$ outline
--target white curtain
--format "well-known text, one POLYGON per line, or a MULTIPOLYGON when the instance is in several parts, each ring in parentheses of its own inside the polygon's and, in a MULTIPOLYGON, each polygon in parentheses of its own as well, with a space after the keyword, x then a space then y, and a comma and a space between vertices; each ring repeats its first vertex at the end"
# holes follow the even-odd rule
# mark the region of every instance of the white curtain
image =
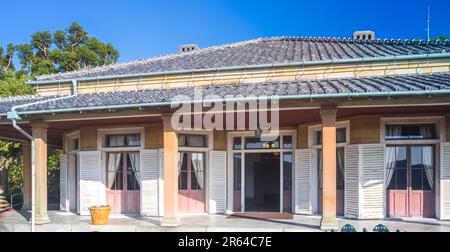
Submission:
POLYGON ((129 153, 128 156, 131 162, 132 168, 136 179, 139 185, 141 186, 140 169, 140 157, 139 153, 129 153))
POLYGON ((204 185, 204 172, 203 174, 204 166, 204 161, 203 154, 201 153, 192 153, 191 156, 194 173, 196 177, 198 183, 200 187, 200 189, 203 189, 204 185))
POLYGON ((426 175, 427 180, 430 186, 430 190, 434 188, 434 183, 433 164, 433 148, 431 147, 422 147, 422 161, 426 175))
POLYGON ((114 184, 117 173, 120 167, 121 155, 121 153, 109 153, 108 156, 108 188, 111 189, 114 184))
POLYGON ((386 136, 388 136, 390 138, 399 138, 401 136, 402 130, 402 126, 392 125, 388 125, 386 128, 386 136))
POLYGON ((185 153, 181 152, 179 152, 178 168, 178 174, 180 175, 181 168, 183 164, 184 158, 185 153))
POLYGON ((139 146, 141 145, 141 141, 140 136, 139 134, 134 134, 136 135, 127 135, 127 145, 130 146, 139 146))
POLYGON ((182 134, 178 134, 178 145, 181 146, 186 146, 186 135, 182 134))
POLYGON ((421 136, 425 139, 432 139, 434 138, 433 133, 433 127, 430 125, 420 125, 420 132, 421 136))
POLYGON ((386 170, 385 185, 386 189, 387 189, 391 181, 395 170, 396 164, 396 147, 386 147, 385 151, 386 153, 386 170))
POLYGON ((109 144, 108 147, 120 147, 125 145, 125 136, 123 135, 112 135, 108 137, 109 144))

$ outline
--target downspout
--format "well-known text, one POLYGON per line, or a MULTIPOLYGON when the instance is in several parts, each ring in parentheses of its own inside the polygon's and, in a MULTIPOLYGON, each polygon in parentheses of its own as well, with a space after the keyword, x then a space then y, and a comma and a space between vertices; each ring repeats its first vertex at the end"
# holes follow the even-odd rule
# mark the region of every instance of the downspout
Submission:
POLYGON ((7 113, 7 119, 11 120, 14 128, 26 137, 31 141, 31 213, 31 232, 35 232, 35 212, 36 204, 35 193, 36 195, 35 188, 36 181, 35 170, 35 138, 20 127, 16 122, 22 119, 19 114, 16 110, 18 109, 49 102, 61 100, 77 96, 77 80, 72 80, 73 87, 72 94, 68 96, 60 97, 46 100, 22 105, 14 106, 10 109, 12 110, 7 113))

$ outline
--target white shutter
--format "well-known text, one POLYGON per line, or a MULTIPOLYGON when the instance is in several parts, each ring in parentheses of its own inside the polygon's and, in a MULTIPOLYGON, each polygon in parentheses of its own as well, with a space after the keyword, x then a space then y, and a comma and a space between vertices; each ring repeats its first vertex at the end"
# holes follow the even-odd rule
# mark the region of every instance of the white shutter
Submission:
POLYGON ((141 184, 140 197, 141 202, 140 205, 141 211, 141 215, 146 216, 158 216, 158 190, 159 168, 159 150, 141 150, 140 153, 141 184))
POLYGON ((101 181, 102 176, 101 175, 101 156, 99 151, 83 151, 79 153, 80 165, 80 215, 90 215, 88 207, 99 205, 104 205, 106 202, 106 192, 101 191, 104 187, 101 181))
POLYGON ((381 144, 365 144, 360 146, 361 173, 362 177, 361 183, 362 191, 362 200, 361 219, 373 219, 384 218, 385 214, 385 198, 384 175, 385 164, 384 159, 384 146, 381 144))
POLYGON ((69 205, 68 192, 68 168, 67 155, 65 154, 60 157, 60 211, 69 211, 70 209, 69 205))
POLYGON ((360 145, 350 145, 345 147, 345 215, 347 218, 366 219, 377 219, 384 218, 385 214, 385 199, 384 174, 385 165, 384 164, 384 146, 381 144, 362 144, 360 145))
POLYGON ((360 173, 359 170, 358 145, 349 145, 345 147, 345 194, 344 198, 345 202, 345 217, 350 218, 359 218, 359 192, 360 188, 359 177, 360 173))
POLYGON ((159 216, 164 216, 164 154, 163 149, 159 149, 159 170, 158 183, 159 181, 158 188, 158 194, 159 216))
POLYGON ((450 141, 445 143, 441 143, 441 161, 440 182, 440 220, 450 220, 450 141))
POLYGON ((226 191, 226 151, 210 151, 209 170, 209 213, 225 213, 226 191))
POLYGON ((312 180, 312 168, 311 161, 312 149, 301 149, 299 150, 295 150, 295 209, 295 213, 302 214, 312 214, 312 188, 311 184, 312 180))

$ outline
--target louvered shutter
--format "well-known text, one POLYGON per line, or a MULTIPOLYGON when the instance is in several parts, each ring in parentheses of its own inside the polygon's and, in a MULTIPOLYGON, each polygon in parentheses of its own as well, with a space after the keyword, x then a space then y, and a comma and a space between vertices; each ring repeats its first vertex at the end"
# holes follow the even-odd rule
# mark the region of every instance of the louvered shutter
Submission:
POLYGON ((357 145, 349 145, 345 147, 345 188, 344 192, 345 208, 345 216, 348 218, 359 218, 359 194, 360 186, 359 179, 360 181, 359 160, 358 156, 359 146, 357 145))
POLYGON ((60 157, 60 210, 63 211, 69 211, 69 207, 68 188, 68 175, 67 177, 68 172, 68 168, 67 155, 65 154, 60 157))
POLYGON ((102 188, 104 189, 103 183, 101 183, 101 157, 99 151, 83 151, 79 153, 80 165, 80 215, 89 215, 90 213, 88 208, 92 206, 100 205, 104 205, 106 202, 106 192, 101 192, 102 188))
POLYGON ((158 187, 158 194, 159 216, 163 216, 164 214, 164 154, 163 149, 159 149, 159 174, 158 178, 159 182, 158 187))
POLYGON ((209 213, 225 213, 226 191, 226 151, 210 151, 209 170, 209 213))
POLYGON ((295 188, 295 213, 302 214, 312 214, 312 202, 311 204, 312 196, 312 189, 311 185, 312 177, 312 170, 311 161, 312 149, 300 149, 295 151, 295 188))
POLYGON ((384 146, 380 144, 364 144, 360 146, 361 173, 362 200, 361 219, 373 219, 384 218, 385 214, 385 197, 384 174, 385 165, 384 158, 384 146))
POLYGON ((440 219, 443 220, 450 220, 450 141, 445 143, 441 143, 441 161, 440 182, 440 219))
POLYGON ((141 202, 141 215, 146 216, 158 216, 159 207, 158 206, 158 195, 159 186, 158 188, 159 172, 159 150, 141 150, 140 153, 141 184, 140 196, 141 202))

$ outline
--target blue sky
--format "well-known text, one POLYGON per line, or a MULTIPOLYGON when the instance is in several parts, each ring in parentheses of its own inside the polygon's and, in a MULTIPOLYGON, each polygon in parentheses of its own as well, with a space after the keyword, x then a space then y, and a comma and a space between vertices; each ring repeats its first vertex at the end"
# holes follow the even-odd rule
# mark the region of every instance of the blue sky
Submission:
POLYGON ((338 1, 262 0, 229 0, 215 1, 197 0, 183 1, 95 0, 59 1, 47 0, 35 1, 15 0, 0 3, 0 10, 2 17, 0 24, 0 45, 5 46, 9 42, 16 44, 29 42, 32 33, 43 30, 53 31, 66 28, 71 22, 75 21, 82 25, 90 34, 106 42, 110 42, 121 52, 120 62, 176 52, 180 44, 195 43, 201 47, 205 47, 255 38, 280 35, 297 36, 350 37, 354 30, 369 29, 376 31, 378 38, 425 38, 425 20, 427 4, 431 5, 431 36, 450 35, 450 1, 446 0, 342 0, 338 1))

